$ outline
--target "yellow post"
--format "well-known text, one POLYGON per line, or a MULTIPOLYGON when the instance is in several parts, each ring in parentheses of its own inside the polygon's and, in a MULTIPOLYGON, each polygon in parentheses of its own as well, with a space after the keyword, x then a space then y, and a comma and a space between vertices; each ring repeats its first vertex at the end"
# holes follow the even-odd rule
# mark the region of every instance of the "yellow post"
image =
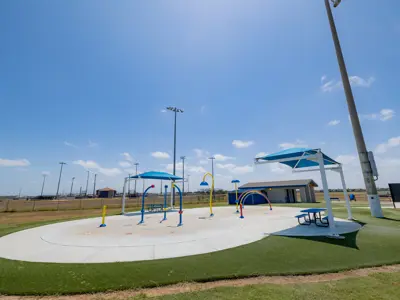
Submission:
POLYGON ((211 173, 206 173, 203 177, 203 182, 204 182, 206 177, 209 176, 212 178, 212 182, 210 192, 210 204, 209 202, 210 208, 210 215, 211 217, 214 216, 212 209, 212 199, 214 187, 214 178, 211 173))
POLYGON ((106 211, 107 206, 105 205, 104 204, 102 211, 102 225, 101 223, 100 227, 106 227, 105 221, 106 211))

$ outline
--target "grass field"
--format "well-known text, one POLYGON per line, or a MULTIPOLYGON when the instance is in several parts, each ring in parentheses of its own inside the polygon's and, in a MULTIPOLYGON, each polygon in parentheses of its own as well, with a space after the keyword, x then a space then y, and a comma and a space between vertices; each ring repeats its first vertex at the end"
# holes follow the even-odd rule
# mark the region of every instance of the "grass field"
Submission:
MULTIPOLYGON (((260 299, 275 300, 317 300, 321 299, 338 300, 350 300, 359 299, 368 300, 382 299, 391 300, 400 299, 400 272, 394 273, 383 273, 373 274, 366 277, 345 279, 323 283, 313 283, 291 284, 275 285, 271 284, 253 285, 242 287, 223 287, 200 292, 185 293, 160 297, 154 299, 167 300, 184 300, 188 299, 193 300, 199 299, 244 300, 260 299)), ((145 297, 138 296, 133 299, 144 299, 145 297)))
MULTIPOLYGON (((321 273, 369 266, 400 263, 400 212, 393 210, 385 210, 386 219, 371 218, 368 209, 354 209, 354 216, 367 225, 357 234, 348 234, 345 240, 333 240, 325 238, 293 238, 272 236, 251 244, 218 252, 188 257, 138 262, 98 264, 67 264, 33 263, 0 259, 0 293, 5 294, 31 295, 89 293, 93 292, 157 286, 186 281, 209 281, 227 278, 234 278, 264 275, 321 273)), ((28 221, 30 213, 25 213, 25 218, 14 213, 18 221, 0 219, 0 236, 15 231, 64 219, 62 215, 47 216, 45 221, 28 221)), ((335 209, 335 214, 340 217, 347 216, 344 208, 335 209)), ((86 217, 99 214, 87 211, 86 217)), ((82 217, 85 215, 69 215, 68 218, 82 217)))

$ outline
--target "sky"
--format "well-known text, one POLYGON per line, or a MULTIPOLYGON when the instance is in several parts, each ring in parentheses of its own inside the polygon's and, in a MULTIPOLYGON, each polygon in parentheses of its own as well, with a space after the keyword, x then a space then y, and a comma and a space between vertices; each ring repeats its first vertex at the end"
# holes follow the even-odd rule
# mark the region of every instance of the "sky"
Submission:
MULTIPOLYGON (((55 194, 60 170, 59 162, 65 162, 60 185, 60 193, 68 193, 74 176, 74 193, 86 188, 86 170, 90 170, 89 191, 93 189, 93 177, 97 174, 97 188, 111 187, 121 191, 124 176, 135 172, 134 163, 139 162, 139 172, 155 170, 172 172, 173 154, 173 113, 164 109, 168 106, 175 106, 184 110, 177 118, 177 157, 186 156, 185 177, 189 174, 190 190, 198 189, 203 174, 211 169, 210 156, 215 155, 215 184, 217 188, 232 189, 231 179, 238 179, 242 182, 312 178, 321 186, 320 173, 292 174, 290 168, 277 164, 254 166, 253 157, 292 147, 321 148, 325 153, 343 164, 348 188, 363 187, 363 181, 325 8, 324 1, 259 0, 247 1, 228 0, 174 1, 52 1, 48 0, 24 1, 15 0, 0 2, 0 101, 2 114, 0 120, 0 195, 40 195, 43 174, 47 175, 44 194, 55 194)), ((374 151, 379 172, 378 187, 387 187, 388 182, 399 182, 400 142, 398 73, 400 65, 400 2, 395 0, 379 1, 343 0, 340 6, 333 10, 368 150, 374 151)), ((340 188, 340 175, 328 173, 329 188, 340 188)), ((177 175, 181 175, 182 164, 177 164, 177 175)))

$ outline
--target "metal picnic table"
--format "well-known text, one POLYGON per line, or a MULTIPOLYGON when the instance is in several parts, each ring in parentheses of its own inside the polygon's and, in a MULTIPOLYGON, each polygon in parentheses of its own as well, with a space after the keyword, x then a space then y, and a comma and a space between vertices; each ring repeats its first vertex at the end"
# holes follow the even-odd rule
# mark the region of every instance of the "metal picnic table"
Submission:
POLYGON ((298 219, 300 224, 303 225, 309 225, 314 222, 316 226, 323 227, 328 227, 329 225, 328 217, 327 216, 323 217, 321 216, 321 212, 323 212, 327 210, 324 208, 311 208, 307 209, 301 210, 302 213, 307 213, 302 215, 296 216, 298 219), (304 218, 305 223, 300 223, 300 218, 304 218), (306 217, 306 216, 308 215, 308 221, 306 217), (313 217, 310 216, 312 215, 313 217))

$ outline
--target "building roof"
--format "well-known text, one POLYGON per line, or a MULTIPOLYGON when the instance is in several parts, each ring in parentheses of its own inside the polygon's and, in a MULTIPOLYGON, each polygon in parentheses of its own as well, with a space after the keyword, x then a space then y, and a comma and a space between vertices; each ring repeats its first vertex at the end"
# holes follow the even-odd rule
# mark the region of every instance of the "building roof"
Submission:
POLYGON ((129 177, 132 179, 149 179, 168 180, 182 180, 182 178, 178 176, 164 172, 152 171, 148 171, 150 172, 147 172, 133 176, 129 177))
POLYGON ((314 187, 318 187, 318 185, 311 179, 304 179, 300 180, 291 180, 281 181, 259 182, 251 182, 243 185, 238 188, 241 189, 263 189, 267 188, 288 187, 301 187, 309 185, 311 185, 314 187))
POLYGON ((97 190, 100 191, 116 191, 114 189, 107 187, 106 187, 102 189, 97 190))
MULTIPOLYGON (((315 156, 321 149, 301 148, 290 148, 276 153, 270 154, 263 157, 259 157, 255 158, 255 163, 269 163, 278 162, 286 165, 294 169, 304 168, 311 167, 315 167, 320 166, 315 156), (293 158, 293 160, 290 159, 293 158)), ((340 164, 322 152, 323 157, 323 161, 324 165, 336 165, 340 164)))

